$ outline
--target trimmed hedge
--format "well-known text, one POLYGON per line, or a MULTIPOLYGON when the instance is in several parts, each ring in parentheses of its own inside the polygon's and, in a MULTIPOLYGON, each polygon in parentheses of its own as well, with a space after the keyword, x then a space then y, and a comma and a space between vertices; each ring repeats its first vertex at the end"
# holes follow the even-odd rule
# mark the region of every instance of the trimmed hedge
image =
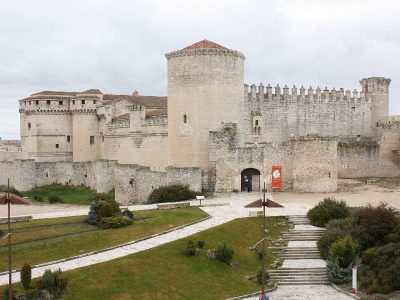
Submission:
POLYGON ((307 215, 312 225, 320 227, 325 227, 328 222, 333 219, 341 219, 346 218, 349 214, 349 209, 345 201, 338 201, 333 198, 325 198, 324 200, 318 203, 315 207, 308 211, 307 215))
POLYGON ((133 224, 133 221, 127 217, 121 216, 114 216, 112 217, 108 217, 102 218, 98 224, 102 229, 119 228, 127 226, 133 224))
POLYGON ((150 204, 170 202, 176 202, 183 201, 195 198, 198 194, 190 190, 188 185, 174 184, 176 185, 163 186, 153 190, 148 199, 148 203, 150 204))

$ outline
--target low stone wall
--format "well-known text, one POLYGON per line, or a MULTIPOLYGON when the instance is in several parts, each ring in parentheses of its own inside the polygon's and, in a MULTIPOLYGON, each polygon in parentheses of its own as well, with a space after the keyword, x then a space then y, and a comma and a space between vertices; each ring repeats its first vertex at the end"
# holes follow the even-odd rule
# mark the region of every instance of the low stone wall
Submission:
POLYGON ((115 187, 116 191, 116 200, 121 204, 145 203, 153 189, 161 186, 178 183, 189 185, 190 189, 197 191, 201 191, 201 184, 202 176, 200 168, 180 168, 168 167, 165 172, 154 171, 150 171, 150 168, 137 165, 131 165, 119 164, 115 161, 105 160, 100 160, 92 162, 36 162, 33 160, 17 160, 13 162, 0 162, 0 185, 6 185, 8 177, 10 180, 10 184, 20 191, 26 191, 38 186, 56 183, 67 185, 80 185, 82 184, 94 189, 98 192, 107 192, 115 187))

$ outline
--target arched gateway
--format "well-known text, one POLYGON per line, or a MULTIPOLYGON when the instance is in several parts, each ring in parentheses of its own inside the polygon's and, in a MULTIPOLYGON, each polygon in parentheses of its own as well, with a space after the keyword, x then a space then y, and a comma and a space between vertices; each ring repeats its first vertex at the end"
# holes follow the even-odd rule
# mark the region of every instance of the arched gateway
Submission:
POLYGON ((244 169, 241 173, 241 190, 243 191, 247 191, 247 185, 249 189, 251 191, 259 191, 260 189, 260 171, 254 168, 246 168, 248 169, 244 169))

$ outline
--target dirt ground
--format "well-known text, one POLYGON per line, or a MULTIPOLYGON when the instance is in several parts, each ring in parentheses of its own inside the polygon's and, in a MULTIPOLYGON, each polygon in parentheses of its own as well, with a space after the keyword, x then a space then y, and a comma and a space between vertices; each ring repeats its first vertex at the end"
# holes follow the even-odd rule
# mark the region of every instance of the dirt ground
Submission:
POLYGON ((312 206, 327 197, 333 197, 339 200, 343 199, 347 202, 349 206, 363 206, 369 203, 373 205, 377 205, 381 202, 385 202, 390 206, 400 209, 400 178, 370 178, 366 179, 340 179, 338 182, 338 191, 333 193, 307 193, 285 192, 274 192, 273 195, 274 201, 281 203, 303 203, 312 206))
MULTIPOLYGON (((373 205, 377 205, 381 202, 385 202, 389 205, 400 210, 400 178, 369 178, 367 179, 340 179, 338 183, 338 191, 334 193, 309 193, 287 192, 274 192, 272 196, 274 201, 284 205, 286 207, 290 207, 290 203, 296 204, 295 206, 300 206, 307 209, 312 207, 324 198, 329 197, 333 197, 339 200, 342 199, 346 201, 349 206, 363 206, 369 203, 373 205)), ((54 204, 42 204, 40 205, 16 205, 12 206, 12 215, 15 216, 23 215, 42 214, 58 212, 77 211, 86 211, 81 214, 85 214, 89 207, 85 206, 54 204)), ((7 205, 0 205, 0 217, 7 217, 7 205)), ((212 201, 218 202, 218 197, 224 198, 225 203, 227 195, 219 195, 221 196, 212 197, 212 201)), ((237 197, 241 198, 240 193, 237 197)))

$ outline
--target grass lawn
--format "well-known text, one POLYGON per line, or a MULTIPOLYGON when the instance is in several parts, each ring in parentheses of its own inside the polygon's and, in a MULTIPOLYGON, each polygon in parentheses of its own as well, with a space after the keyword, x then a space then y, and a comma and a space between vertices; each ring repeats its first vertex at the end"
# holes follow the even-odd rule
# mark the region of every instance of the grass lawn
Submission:
MULTIPOLYGON (((225 299, 230 297, 260 290, 260 286, 251 280, 245 278, 249 275, 255 275, 260 268, 260 261, 255 253, 248 249, 262 238, 261 226, 263 218, 246 218, 238 219, 187 238, 180 240, 122 258, 103 263, 66 272, 69 278, 68 293, 64 294, 62 299, 225 299), (216 248, 220 242, 225 242, 234 249, 233 261, 240 265, 233 268, 215 260, 210 260, 205 257, 206 249, 216 248), (205 245, 198 257, 187 257, 183 255, 184 246, 189 239, 205 241, 205 245)), ((274 240, 286 228, 277 226, 277 222, 282 221, 283 217, 269 217, 267 223, 270 234, 274 240)), ((268 266, 275 258, 268 252, 267 257, 268 266)))
MULTIPOLYGON (((133 225, 121 228, 115 229, 102 230, 95 226, 85 223, 86 216, 57 218, 55 219, 35 220, 23 223, 17 223, 12 225, 13 232, 12 239, 13 243, 17 243, 13 247, 13 269, 19 269, 23 263, 28 263, 32 265, 56 260, 124 243, 144 237, 203 218, 207 216, 205 212, 198 208, 193 207, 191 208, 186 208, 166 210, 154 210, 133 212, 136 220, 133 225)), ((7 257, 6 246, 6 240, 0 240, 0 257, 7 257)), ((5 271, 7 268, 7 263, 5 259, 0 260, 0 271, 5 271)), ((6 231, 7 225, 0 225, 0 230, 6 231)))
POLYGON ((52 195, 56 195, 60 197, 66 204, 83 205, 91 205, 90 197, 96 194, 96 191, 82 185, 78 186, 69 186, 58 184, 52 184, 50 185, 40 186, 26 192, 22 192, 23 196, 28 197, 31 201, 39 203, 48 203, 48 196, 52 195), (42 200, 35 200, 34 196, 41 197, 42 200))

